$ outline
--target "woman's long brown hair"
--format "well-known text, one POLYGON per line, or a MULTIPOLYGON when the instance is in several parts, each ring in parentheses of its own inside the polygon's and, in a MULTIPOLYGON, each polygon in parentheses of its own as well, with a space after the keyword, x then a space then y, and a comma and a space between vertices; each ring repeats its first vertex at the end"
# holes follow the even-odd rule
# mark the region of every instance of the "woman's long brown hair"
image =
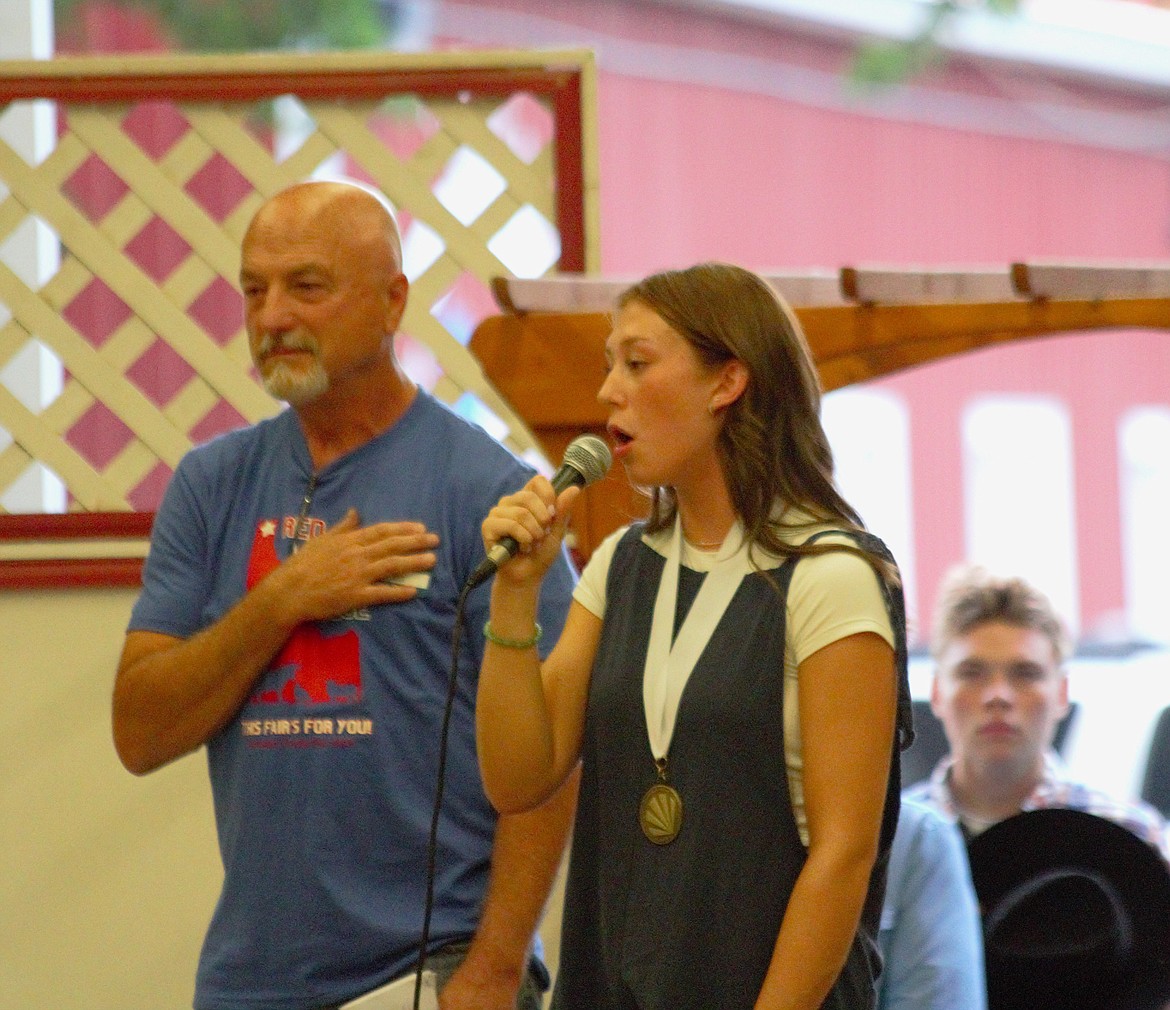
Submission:
MULTIPOLYGON (((692 345, 702 361, 713 368, 735 358, 746 366, 749 376, 744 393, 725 409, 718 449, 722 469, 748 542, 782 558, 844 550, 859 554, 885 579, 897 583, 897 570, 884 559, 860 546, 792 543, 783 536, 828 523, 847 531, 865 531, 861 518, 835 487, 831 449, 820 420, 821 385, 804 334, 792 310, 769 284, 753 272, 725 263, 703 263, 690 268, 654 274, 628 288, 618 299, 619 309, 635 300, 650 308, 692 345), (784 523, 777 514, 776 505, 799 507, 813 518, 810 523, 784 523)), ((658 531, 673 524, 678 505, 672 488, 647 488, 651 501, 648 531, 658 531)))

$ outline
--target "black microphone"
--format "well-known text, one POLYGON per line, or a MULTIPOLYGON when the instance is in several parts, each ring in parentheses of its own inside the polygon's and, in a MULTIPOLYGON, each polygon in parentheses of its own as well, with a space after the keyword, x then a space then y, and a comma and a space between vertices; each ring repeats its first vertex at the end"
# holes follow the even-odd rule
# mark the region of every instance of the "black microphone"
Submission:
MULTIPOLYGON (((593 435, 581 435, 572 441, 567 448, 561 465, 551 479, 552 486, 557 495, 571 486, 587 486, 605 475, 611 464, 612 459, 610 450, 603 440, 593 435)), ((468 579, 465 589, 469 590, 481 584, 493 575, 503 563, 515 555, 520 547, 512 536, 505 536, 488 551, 486 557, 468 579)))

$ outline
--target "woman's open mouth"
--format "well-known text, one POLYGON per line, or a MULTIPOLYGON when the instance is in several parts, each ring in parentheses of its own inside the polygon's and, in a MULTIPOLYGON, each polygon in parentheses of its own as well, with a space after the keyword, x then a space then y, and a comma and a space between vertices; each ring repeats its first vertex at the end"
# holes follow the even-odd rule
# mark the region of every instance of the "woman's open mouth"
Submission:
POLYGON ((625 452, 630 444, 633 440, 633 436, 624 430, 614 425, 607 425, 607 431, 609 435, 613 446, 614 456, 620 458, 625 452))

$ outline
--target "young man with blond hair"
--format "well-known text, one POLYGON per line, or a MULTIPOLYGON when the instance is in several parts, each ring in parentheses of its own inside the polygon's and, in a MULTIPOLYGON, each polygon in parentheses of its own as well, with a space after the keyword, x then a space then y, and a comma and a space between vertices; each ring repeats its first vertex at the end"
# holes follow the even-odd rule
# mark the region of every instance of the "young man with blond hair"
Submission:
POLYGON ((909 789, 906 795, 929 803, 958 823, 968 839, 1011 815, 1029 810, 1055 807, 1076 809, 1107 818, 1128 828, 1170 859, 1165 824, 1156 810, 1142 803, 1120 800, 1073 780, 1052 746, 1058 725, 1069 709, 1068 679, 1064 665, 1071 649, 1066 627, 1046 596, 1020 577, 999 577, 980 567, 965 567, 951 572, 941 590, 932 645, 935 667, 931 697, 932 710, 942 723, 951 749, 928 780, 909 789))

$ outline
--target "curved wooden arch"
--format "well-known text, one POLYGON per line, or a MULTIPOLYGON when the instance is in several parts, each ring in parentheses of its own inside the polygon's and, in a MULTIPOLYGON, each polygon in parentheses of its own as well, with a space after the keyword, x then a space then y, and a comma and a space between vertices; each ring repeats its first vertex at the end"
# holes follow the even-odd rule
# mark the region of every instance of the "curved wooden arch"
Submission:
MULTIPOLYGON (((826 391, 886 376, 910 368, 986 347, 1045 336, 1108 329, 1170 329, 1170 297, 1149 297, 1060 299, 1048 297, 1020 298, 994 302, 875 304, 865 303, 796 307, 826 391)), ((569 442, 584 431, 603 435, 607 411, 595 399, 604 369, 603 349, 610 319, 604 312, 526 312, 488 317, 476 330, 469 344, 491 381, 533 431, 550 459, 559 459, 569 442)), ((576 550, 585 559, 605 535, 643 512, 644 500, 629 487, 623 475, 614 473, 587 490, 575 515, 576 550)))

